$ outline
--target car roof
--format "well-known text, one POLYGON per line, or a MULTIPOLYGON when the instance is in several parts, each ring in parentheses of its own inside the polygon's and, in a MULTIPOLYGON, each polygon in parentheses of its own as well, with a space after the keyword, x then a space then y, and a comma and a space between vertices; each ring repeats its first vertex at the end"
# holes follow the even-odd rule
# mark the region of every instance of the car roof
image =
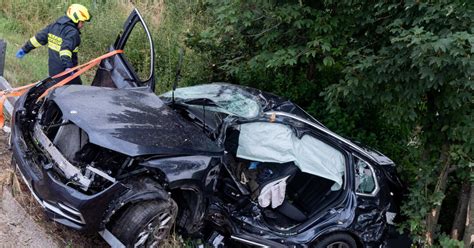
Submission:
POLYGON ((319 125, 311 121, 290 113, 274 111, 270 111, 265 113, 266 115, 271 116, 289 118, 306 124, 316 129, 322 133, 340 142, 354 152, 376 163, 383 165, 387 165, 394 164, 392 160, 381 153, 366 146, 360 145, 335 133, 327 128, 319 125))

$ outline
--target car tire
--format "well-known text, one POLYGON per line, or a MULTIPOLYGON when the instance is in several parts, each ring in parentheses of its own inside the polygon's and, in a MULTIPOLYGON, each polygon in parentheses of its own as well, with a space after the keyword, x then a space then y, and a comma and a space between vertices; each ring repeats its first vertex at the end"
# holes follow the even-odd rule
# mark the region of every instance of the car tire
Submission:
POLYGON ((148 201, 135 204, 129 207, 119 215, 110 228, 110 231, 127 247, 159 247, 167 237, 173 227, 176 218, 177 210, 177 206, 174 200, 170 199, 167 201, 148 201))
POLYGON ((356 248, 358 247, 356 241, 349 234, 341 233, 337 233, 325 237, 315 243, 312 247, 315 248, 356 248))

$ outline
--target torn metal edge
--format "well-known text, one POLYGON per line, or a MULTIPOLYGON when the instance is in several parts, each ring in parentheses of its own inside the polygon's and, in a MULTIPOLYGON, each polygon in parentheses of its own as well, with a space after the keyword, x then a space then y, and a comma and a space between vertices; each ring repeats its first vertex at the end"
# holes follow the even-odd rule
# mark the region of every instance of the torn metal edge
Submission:
POLYGON ((112 234, 108 229, 103 229, 105 230, 99 231, 99 233, 106 242, 113 248, 125 248, 125 245, 112 234))
MULTIPOLYGON (((14 102, 16 101, 17 97, 9 97, 4 103, 4 107, 5 113, 9 115, 10 116, 12 116, 12 114, 14 106, 14 102)), ((12 88, 10 84, 8 82, 4 77, 0 76, 0 90, 11 90, 12 88)), ((5 125, 3 128, 3 131, 7 133, 9 133, 11 132, 11 128, 5 125)))

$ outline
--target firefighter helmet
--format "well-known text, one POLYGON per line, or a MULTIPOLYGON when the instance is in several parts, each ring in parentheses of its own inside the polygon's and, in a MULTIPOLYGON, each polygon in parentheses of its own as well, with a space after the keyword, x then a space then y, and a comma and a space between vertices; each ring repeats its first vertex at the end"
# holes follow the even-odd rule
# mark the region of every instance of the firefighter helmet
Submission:
POLYGON ((87 8, 84 6, 80 4, 73 4, 67 9, 66 14, 74 23, 78 23, 80 21, 84 22, 85 21, 90 21, 91 17, 87 8))

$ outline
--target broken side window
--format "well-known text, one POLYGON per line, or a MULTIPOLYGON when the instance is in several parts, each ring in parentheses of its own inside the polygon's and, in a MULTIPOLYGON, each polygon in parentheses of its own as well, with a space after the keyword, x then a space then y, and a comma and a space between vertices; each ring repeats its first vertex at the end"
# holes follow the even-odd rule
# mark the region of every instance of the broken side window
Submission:
POLYGON ((375 193, 376 187, 376 181, 373 169, 368 163, 361 159, 357 158, 356 157, 355 164, 355 169, 356 192, 362 194, 367 194, 371 195, 371 194, 375 193))

